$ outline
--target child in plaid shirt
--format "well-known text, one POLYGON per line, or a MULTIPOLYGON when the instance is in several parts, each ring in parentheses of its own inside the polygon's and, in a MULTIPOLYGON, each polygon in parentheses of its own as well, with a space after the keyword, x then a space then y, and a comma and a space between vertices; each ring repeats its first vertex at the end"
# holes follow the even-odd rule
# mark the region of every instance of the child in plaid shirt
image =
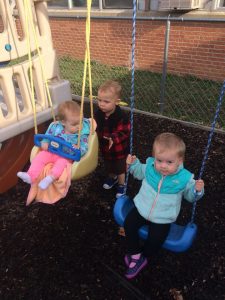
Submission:
POLYGON ((97 123, 97 132, 100 146, 108 176, 103 185, 103 189, 111 189, 115 185, 117 185, 117 192, 116 196, 117 198, 124 194, 125 186, 126 162, 126 158, 129 152, 130 123, 128 116, 121 109, 119 105, 120 100, 121 86, 117 81, 109 80, 104 83, 99 87, 97 100, 99 108, 95 114, 95 119, 97 123))

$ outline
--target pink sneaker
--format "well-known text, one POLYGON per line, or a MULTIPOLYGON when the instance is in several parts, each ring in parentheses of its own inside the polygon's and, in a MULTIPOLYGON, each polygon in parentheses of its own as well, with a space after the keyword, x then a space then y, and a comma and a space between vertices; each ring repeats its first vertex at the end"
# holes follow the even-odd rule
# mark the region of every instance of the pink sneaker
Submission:
POLYGON ((126 254, 124 258, 125 263, 127 267, 129 267, 131 260, 131 255, 130 254, 126 254))
POLYGON ((125 276, 127 279, 131 279, 135 278, 138 274, 147 264, 148 263, 147 258, 145 258, 142 254, 139 259, 135 259, 131 258, 130 264, 131 262, 135 263, 134 267, 130 268, 128 266, 127 272, 126 270, 125 276))

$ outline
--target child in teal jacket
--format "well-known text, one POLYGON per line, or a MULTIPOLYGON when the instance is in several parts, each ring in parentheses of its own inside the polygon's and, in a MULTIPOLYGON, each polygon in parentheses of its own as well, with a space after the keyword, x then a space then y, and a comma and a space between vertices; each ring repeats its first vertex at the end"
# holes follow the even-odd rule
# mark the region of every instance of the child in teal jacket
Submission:
POLYGON ((157 136, 153 145, 153 157, 148 158, 145 164, 141 164, 139 160, 134 156, 128 155, 127 163, 130 167, 129 171, 136 178, 142 181, 142 185, 134 200, 135 207, 130 211, 125 220, 124 224, 128 248, 128 253, 125 257, 125 262, 128 267, 127 271, 125 275, 128 279, 134 278, 147 264, 147 258, 157 253, 166 239, 169 232, 171 223, 175 222, 180 211, 183 196, 188 202, 193 202, 196 194, 197 200, 203 196, 204 190, 204 184, 203 180, 194 180, 194 175, 184 168, 183 164, 185 152, 185 145, 182 139, 171 133, 164 133, 157 136), (151 233, 145 242, 143 249, 140 247, 138 229, 144 225, 148 225, 151 233))

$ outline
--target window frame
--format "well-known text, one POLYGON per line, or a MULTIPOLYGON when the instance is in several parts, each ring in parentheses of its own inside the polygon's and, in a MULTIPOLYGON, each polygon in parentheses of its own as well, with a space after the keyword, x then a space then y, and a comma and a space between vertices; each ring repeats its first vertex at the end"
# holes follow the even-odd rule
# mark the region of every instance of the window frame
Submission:
POLYGON ((225 10, 225 1, 223 0, 213 0, 212 3, 212 9, 215 10, 223 10, 221 11, 225 10))
MULTIPOLYGON (((212 0, 211 3, 211 12, 214 11, 224 11, 225 9, 225 0, 212 0)), ((132 8, 121 8, 105 7, 105 0, 98 0, 98 6, 94 7, 91 8, 94 10, 101 10, 99 11, 108 10, 116 10, 114 9, 121 10, 128 10, 132 8)), ((67 1, 67 7, 66 5, 62 7, 63 6, 56 6, 58 5, 53 6, 49 6, 50 9, 59 8, 57 7, 64 9, 62 8, 71 9, 80 9, 85 10, 86 8, 86 6, 74 6, 73 4, 73 0, 64 0, 67 1)), ((138 9, 139 11, 139 4, 138 2, 141 0, 137 0, 137 4, 138 9)), ((148 11, 151 11, 150 7, 148 11)), ((209 10, 210 12, 210 9, 206 9, 209 10)))
MULTIPOLYGON (((74 6, 73 4, 73 0, 65 0, 66 3, 67 1, 67 6, 65 3, 65 6, 60 6, 62 5, 57 6, 56 4, 54 5, 50 5, 49 8, 53 8, 57 7, 58 8, 63 8, 61 9, 66 8, 70 9, 79 8, 84 8, 85 10, 86 6, 74 6)), ((101 4, 102 0, 98 0, 98 3, 99 1, 98 7, 95 7, 93 8, 100 9, 101 4)), ((47 1, 51 2, 50 0, 47 1)))
MULTIPOLYGON (((105 0, 98 0, 98 6, 92 8, 95 9, 100 9, 98 10, 107 9, 132 9, 130 8, 116 8, 108 7, 104 7, 105 5, 105 0)), ((67 5, 63 6, 66 8, 71 9, 78 8, 85 9, 85 7, 83 6, 74 6, 73 4, 73 0, 65 0, 67 1, 67 5)), ((53 8, 58 6, 56 5, 54 6, 49 6, 49 8, 53 8)), ((60 5, 59 7, 61 7, 60 5)))

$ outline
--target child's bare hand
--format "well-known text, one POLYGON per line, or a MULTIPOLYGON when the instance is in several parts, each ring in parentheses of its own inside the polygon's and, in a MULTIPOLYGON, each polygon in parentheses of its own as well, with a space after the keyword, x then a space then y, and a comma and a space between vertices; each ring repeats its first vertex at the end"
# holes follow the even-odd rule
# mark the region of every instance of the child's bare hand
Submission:
POLYGON ((41 149, 45 151, 49 150, 48 149, 49 144, 46 142, 41 142, 41 149))
POLYGON ((195 189, 197 192, 201 192, 203 190, 204 186, 204 182, 201 178, 200 180, 196 180, 195 187, 195 189))
POLYGON ((129 154, 127 157, 126 162, 128 165, 133 164, 137 158, 135 157, 137 156, 133 155, 129 154))
POLYGON ((109 149, 112 147, 113 143, 113 141, 111 137, 109 137, 103 136, 103 138, 109 141, 109 149))
POLYGON ((72 144, 72 147, 76 149, 78 149, 78 145, 76 144, 72 144))

